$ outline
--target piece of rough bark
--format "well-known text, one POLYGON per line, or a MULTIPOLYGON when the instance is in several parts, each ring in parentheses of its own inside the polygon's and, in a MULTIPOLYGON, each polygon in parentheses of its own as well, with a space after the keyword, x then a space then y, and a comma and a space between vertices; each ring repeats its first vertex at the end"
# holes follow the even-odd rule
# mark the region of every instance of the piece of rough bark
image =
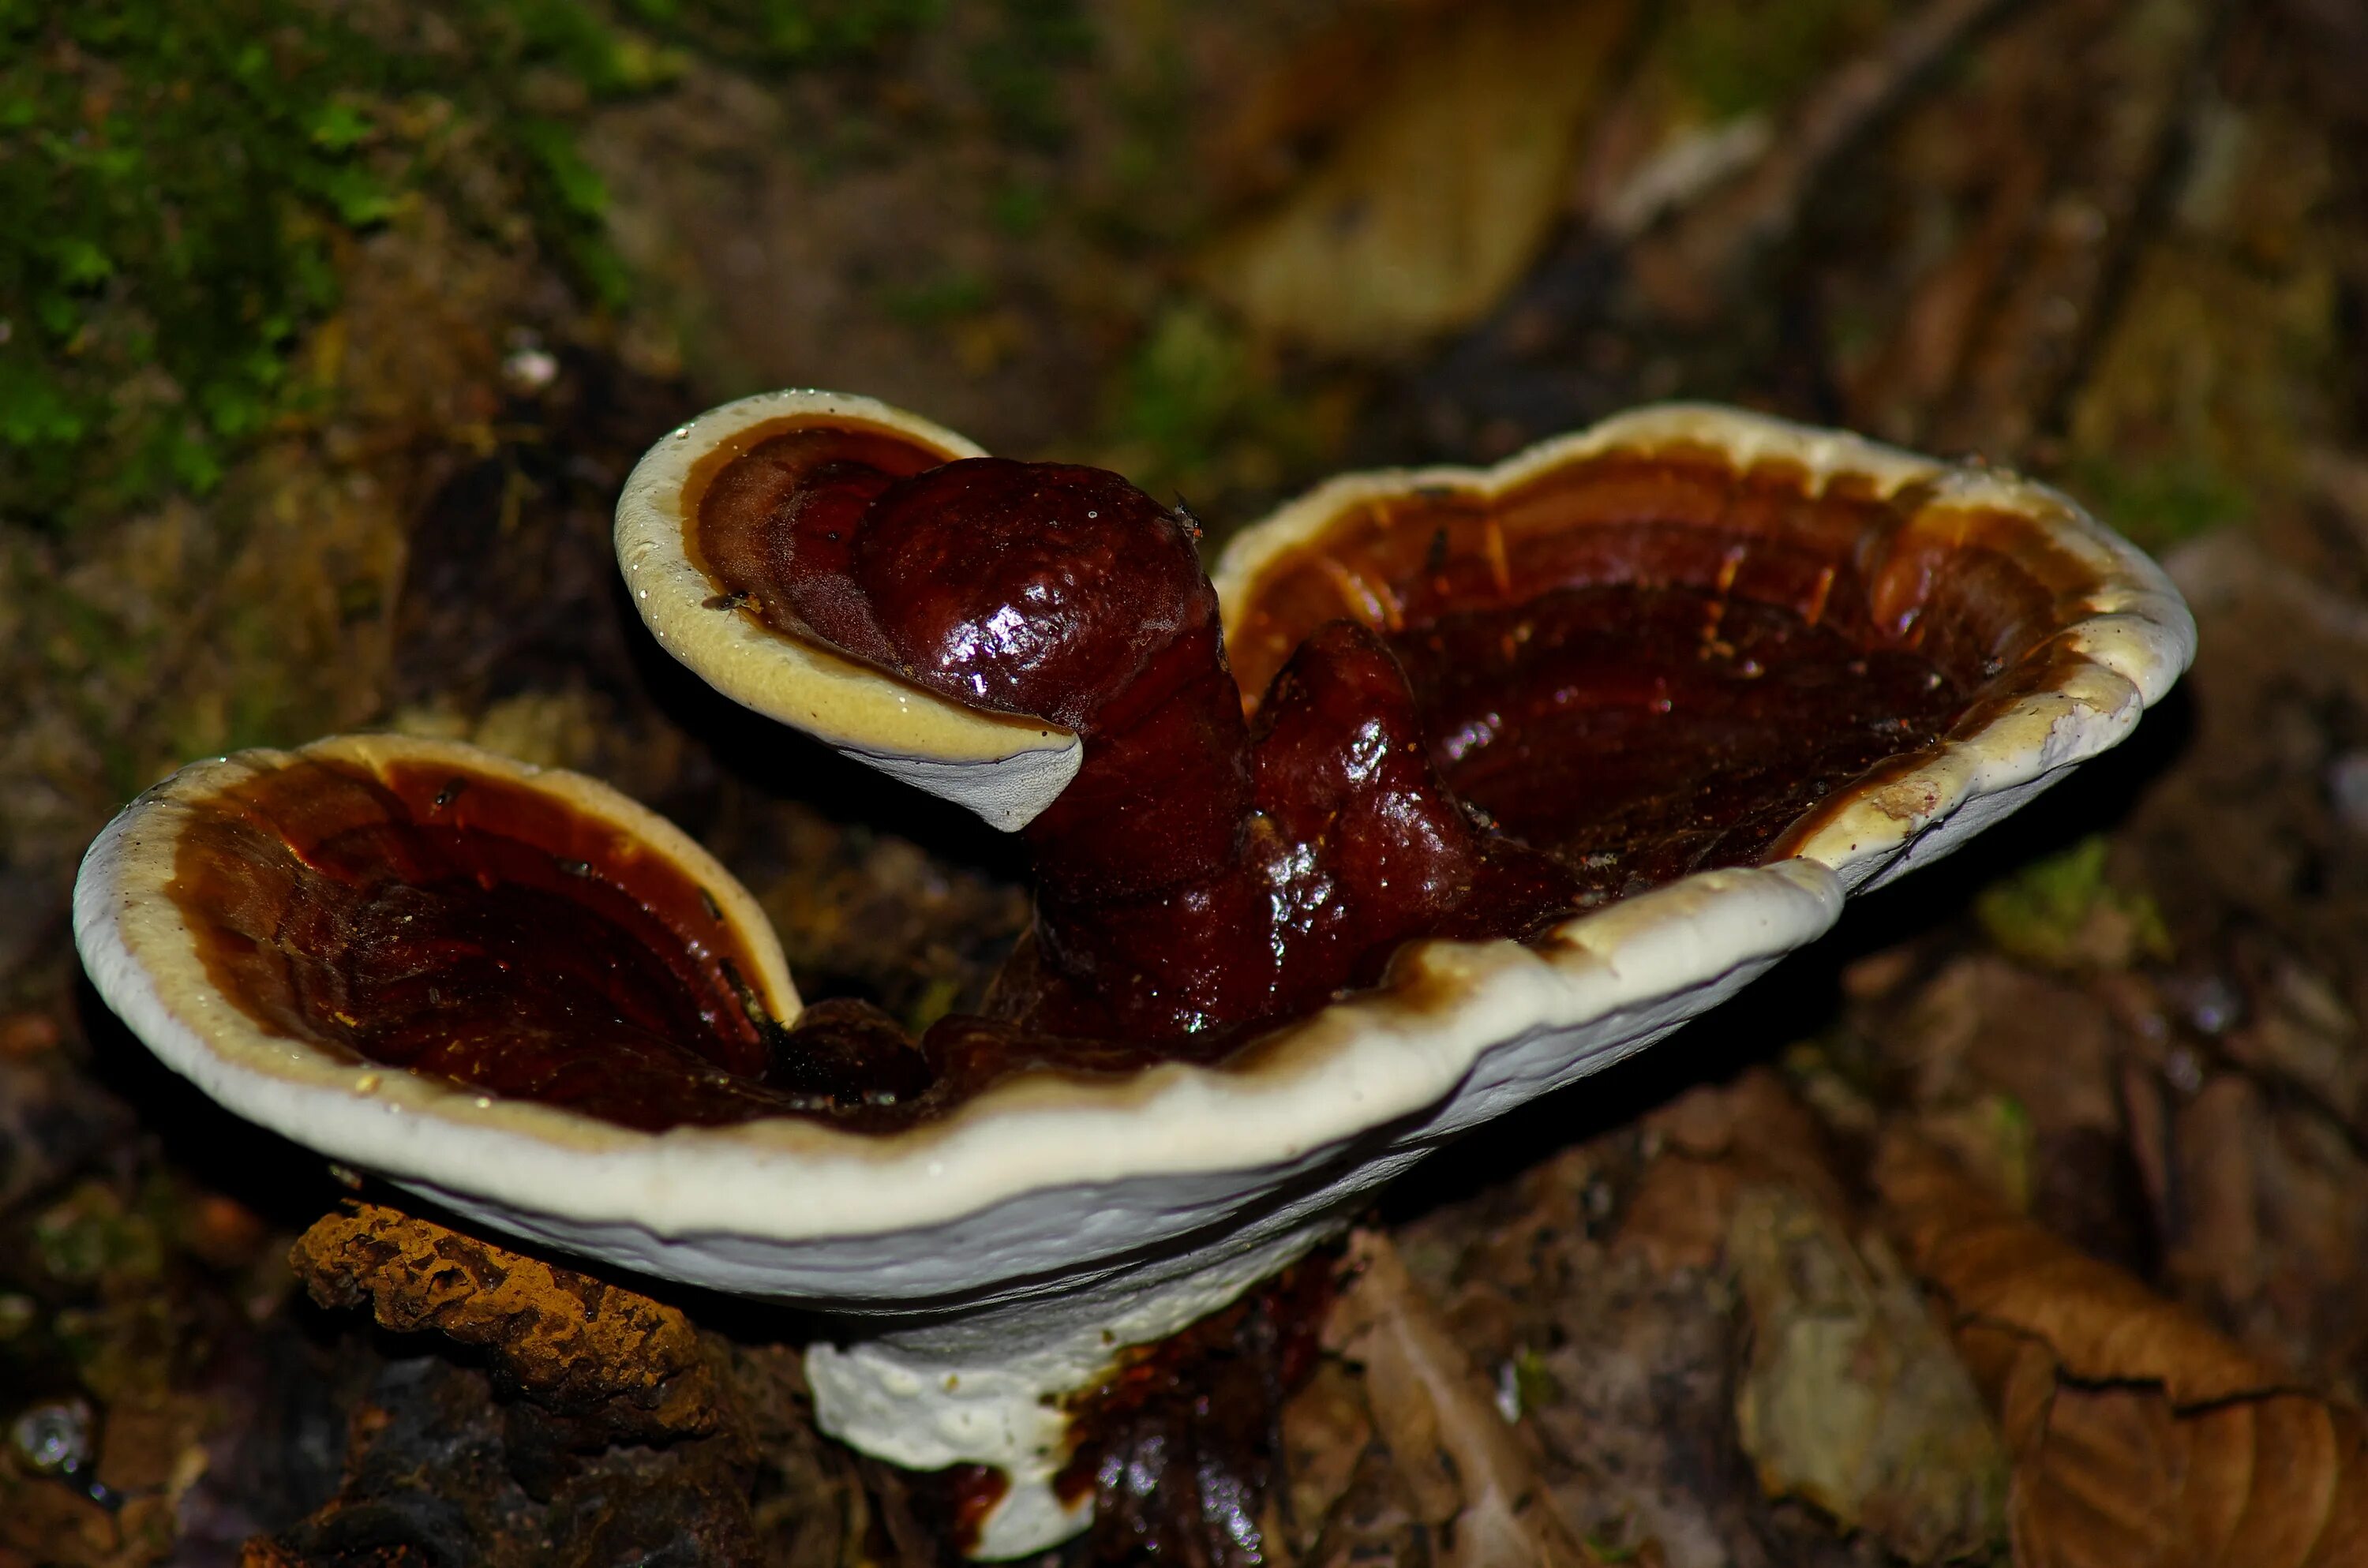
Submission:
POLYGON ((405 1333, 432 1328, 457 1342, 484 1349, 495 1383, 555 1414, 588 1421, 611 1441, 657 1443, 711 1434, 724 1424, 717 1376, 690 1322, 680 1311, 634 1292, 377 1204, 359 1203, 318 1221, 291 1249, 290 1263, 315 1302, 333 1309, 369 1305, 380 1325, 405 1333))

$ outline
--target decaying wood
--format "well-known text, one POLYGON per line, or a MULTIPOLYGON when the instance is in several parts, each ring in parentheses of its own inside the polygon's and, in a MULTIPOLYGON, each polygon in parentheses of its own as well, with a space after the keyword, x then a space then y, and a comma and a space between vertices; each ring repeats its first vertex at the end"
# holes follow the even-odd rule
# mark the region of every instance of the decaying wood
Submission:
POLYGON ((403 1332, 431 1330, 486 1352, 499 1381, 556 1413, 596 1419, 617 1440, 651 1442, 710 1434, 723 1423, 716 1373, 693 1325, 681 1311, 587 1274, 550 1264, 379 1204, 362 1203, 320 1220, 297 1242, 290 1261, 316 1303, 332 1308, 369 1307, 379 1324, 403 1332))

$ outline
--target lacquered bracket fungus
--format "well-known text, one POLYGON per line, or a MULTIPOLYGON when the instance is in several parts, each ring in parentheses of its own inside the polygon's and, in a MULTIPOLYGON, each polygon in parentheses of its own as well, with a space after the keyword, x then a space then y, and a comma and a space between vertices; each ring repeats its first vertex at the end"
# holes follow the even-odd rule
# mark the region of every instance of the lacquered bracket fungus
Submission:
POLYGON ((667 650, 738 700, 1026 835, 1039 864, 1038 921, 980 1017, 944 1019, 918 1041, 854 1004, 801 1007, 776 946, 738 884, 674 828, 591 781, 418 741, 352 739, 194 766, 139 800, 93 846, 76 897, 76 936, 99 989, 157 1053, 237 1112, 497 1227, 633 1269, 822 1309, 840 1326, 807 1359, 823 1424, 867 1451, 914 1468, 988 1464, 1007 1482, 973 1550, 1016 1556, 1081 1528, 1088 1501, 1053 1487, 1070 1440, 1064 1402, 1106 1372, 1117 1349, 1168 1335, 1305 1252, 1377 1184, 1462 1131, 1661 1038, 1830 926, 1847 891, 1941 855, 2127 732, 2192 653, 2188 613, 2153 564, 2045 487, 1756 416, 1699 406, 1645 409, 1482 471, 1443 468, 1337 479, 1235 539, 1211 585, 1197 570, 1192 521, 1097 471, 985 460, 959 437, 870 401, 805 392, 732 403, 661 439, 627 485, 616 537, 635 603, 667 650))

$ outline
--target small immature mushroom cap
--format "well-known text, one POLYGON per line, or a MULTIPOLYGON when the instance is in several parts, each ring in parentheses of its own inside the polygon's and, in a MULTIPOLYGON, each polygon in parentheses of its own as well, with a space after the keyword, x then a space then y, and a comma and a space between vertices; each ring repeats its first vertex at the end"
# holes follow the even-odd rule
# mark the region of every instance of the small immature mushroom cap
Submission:
POLYGON ((985 455, 973 442, 928 421, 867 397, 794 389, 746 398, 705 413, 654 444, 629 477, 615 515, 615 549, 635 607, 666 652, 732 699, 930 793, 961 803, 1000 830, 1014 831, 1036 817, 1066 786, 1081 765, 1081 742, 1073 732, 1050 721, 987 711, 937 695, 780 623, 734 596, 698 554, 698 522, 709 486, 734 460, 779 437, 822 427, 855 431, 906 448, 916 467, 985 455))

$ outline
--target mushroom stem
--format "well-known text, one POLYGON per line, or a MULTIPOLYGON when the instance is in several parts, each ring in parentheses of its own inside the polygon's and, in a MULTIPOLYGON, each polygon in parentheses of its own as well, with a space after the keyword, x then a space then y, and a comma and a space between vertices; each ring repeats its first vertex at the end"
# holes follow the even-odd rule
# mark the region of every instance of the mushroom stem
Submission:
POLYGON ((1121 707, 1115 722, 1083 725, 1084 756, 1076 779, 1025 832, 1036 869, 1038 994, 1026 1007, 1030 1023, 1074 1031, 1111 1026, 1168 1038, 1246 1020, 1264 999, 1271 961, 1215 962, 1268 925, 1265 898, 1243 865, 1253 808, 1248 738, 1238 696, 1224 661, 1212 614, 1209 624, 1178 639, 1156 669, 1164 693, 1121 707))
POLYGON ((1285 1017, 1318 1006, 1338 988, 1361 982, 1409 936, 1520 931, 1572 903, 1577 880, 1549 857, 1481 833, 1435 772, 1406 675, 1377 633, 1342 619, 1311 636, 1269 692, 1255 735, 1242 724, 1231 676, 1216 650, 1171 708, 1207 689, 1224 705, 1199 729, 1169 720, 1140 725, 1098 764, 1098 737, 1091 728, 1080 778, 1027 833, 1039 856, 1038 992, 1025 1017, 1033 1026, 1079 1033, 1201 1034, 1285 1017), (1224 854, 1204 858, 1195 880, 1112 898, 1095 881, 1128 865, 1134 844, 1177 820, 1209 843, 1228 839, 1224 854), (1231 809, 1228 821, 1178 790, 1163 797, 1145 784, 1179 757, 1204 775, 1232 774, 1216 803, 1231 809))
POLYGON ((1009 1559, 1038 1552, 1084 1529, 1092 1517, 1093 1492, 1064 1496, 1055 1481, 1074 1455, 1074 1405, 1119 1367, 1125 1350, 1167 1338, 1232 1302, 1346 1228, 1343 1213, 1328 1206, 1312 1214, 1288 1210, 1205 1250, 1161 1258, 1109 1275, 1057 1297, 1031 1296, 904 1321, 875 1318, 847 1321, 845 1342, 817 1341, 805 1353, 805 1371, 821 1428, 859 1449, 914 1471, 933 1471, 962 1463, 991 1465, 1009 1481, 965 1551, 974 1559, 1009 1559))

